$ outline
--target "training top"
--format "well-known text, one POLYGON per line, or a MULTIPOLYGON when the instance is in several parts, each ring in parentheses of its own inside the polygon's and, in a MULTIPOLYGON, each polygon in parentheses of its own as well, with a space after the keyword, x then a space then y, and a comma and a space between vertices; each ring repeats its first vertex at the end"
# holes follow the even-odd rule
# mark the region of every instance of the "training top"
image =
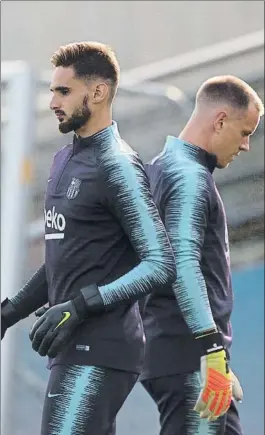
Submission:
POLYGON ((217 163, 216 157, 198 147, 182 141, 172 136, 168 136, 164 149, 153 161, 145 166, 146 171, 150 181, 151 191, 168 234, 175 256, 177 277, 174 284, 162 289, 158 289, 146 297, 143 312, 143 321, 146 338, 145 366, 141 378, 144 379, 192 371, 199 369, 202 352, 199 339, 195 340, 194 335, 216 326, 223 336, 225 347, 230 348, 232 335, 230 321, 233 303, 230 268, 228 234, 224 207, 213 177, 213 172, 217 163))
POLYGON ((111 126, 87 138, 74 136, 73 143, 63 148, 56 154, 50 171, 45 199, 45 268, 48 287, 49 306, 65 302, 76 297, 81 289, 91 284, 97 284, 106 309, 103 314, 94 314, 78 328, 71 341, 65 345, 65 349, 49 364, 59 363, 100 365, 139 373, 142 367, 144 347, 143 329, 137 300, 150 292, 157 286, 161 287, 175 280, 175 263, 171 246, 150 192, 149 182, 139 156, 120 138, 117 125, 114 121, 111 126))

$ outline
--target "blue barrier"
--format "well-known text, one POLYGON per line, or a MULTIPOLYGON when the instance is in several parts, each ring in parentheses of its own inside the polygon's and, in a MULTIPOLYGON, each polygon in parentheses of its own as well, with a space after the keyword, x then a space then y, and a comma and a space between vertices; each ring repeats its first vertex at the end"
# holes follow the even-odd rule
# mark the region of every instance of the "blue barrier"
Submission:
POLYGON ((239 408, 243 427, 245 434, 264 435, 264 265, 242 271, 238 271, 233 274, 233 283, 235 294, 234 310, 232 318, 233 325, 234 341, 232 351, 232 361, 233 367, 240 378, 245 392, 243 404, 239 408))

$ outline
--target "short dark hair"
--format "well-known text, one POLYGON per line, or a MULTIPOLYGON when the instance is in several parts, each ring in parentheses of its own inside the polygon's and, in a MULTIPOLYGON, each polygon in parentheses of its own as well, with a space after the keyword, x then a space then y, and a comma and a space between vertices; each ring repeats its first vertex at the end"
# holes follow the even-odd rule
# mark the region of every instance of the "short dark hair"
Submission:
POLYGON ((264 111, 264 107, 260 98, 252 87, 238 77, 227 75, 213 77, 204 82, 197 92, 196 99, 198 103, 202 101, 209 102, 225 102, 232 106, 233 108, 241 110, 247 110, 251 101, 253 102, 260 114, 263 115, 264 111))
POLYGON ((77 77, 87 79, 101 78, 109 82, 111 89, 111 100, 114 97, 116 92, 119 81, 120 69, 118 61, 112 48, 105 44, 97 42, 75 42, 61 47, 51 56, 51 63, 56 67, 68 67, 72 66, 74 69, 77 77))

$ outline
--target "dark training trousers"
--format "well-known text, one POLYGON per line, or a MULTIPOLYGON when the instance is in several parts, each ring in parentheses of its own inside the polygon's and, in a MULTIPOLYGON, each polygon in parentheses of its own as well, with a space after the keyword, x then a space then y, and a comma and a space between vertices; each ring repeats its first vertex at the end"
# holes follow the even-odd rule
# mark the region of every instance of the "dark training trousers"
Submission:
POLYGON ((138 379, 138 375, 133 373, 101 367, 72 365, 60 365, 52 366, 44 404, 41 429, 41 435, 115 435, 116 431, 116 425, 115 423, 117 414, 138 379))
POLYGON ((239 417, 234 401, 232 401, 231 405, 225 416, 219 418, 214 422, 209 422, 205 419, 200 419, 199 414, 193 410, 200 391, 200 375, 198 371, 193 373, 174 375, 142 381, 142 384, 156 404, 160 415, 160 424, 161 428, 160 435, 243 435, 240 424, 239 417))

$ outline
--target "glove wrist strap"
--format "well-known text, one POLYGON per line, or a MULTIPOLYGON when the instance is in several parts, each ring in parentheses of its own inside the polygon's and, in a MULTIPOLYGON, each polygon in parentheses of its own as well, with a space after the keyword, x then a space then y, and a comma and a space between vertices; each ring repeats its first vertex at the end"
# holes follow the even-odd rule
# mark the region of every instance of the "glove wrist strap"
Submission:
POLYGON ((207 355, 211 353, 220 351, 220 350, 224 349, 223 339, 221 334, 219 332, 215 331, 211 332, 210 331, 206 333, 206 334, 195 337, 195 338, 199 340, 204 354, 207 355))
POLYGON ((92 284, 86 287, 85 287, 80 290, 80 295, 73 299, 73 302, 79 315, 84 317, 88 317, 92 313, 101 313, 105 311, 105 309, 103 301, 98 288, 96 284, 92 284))

